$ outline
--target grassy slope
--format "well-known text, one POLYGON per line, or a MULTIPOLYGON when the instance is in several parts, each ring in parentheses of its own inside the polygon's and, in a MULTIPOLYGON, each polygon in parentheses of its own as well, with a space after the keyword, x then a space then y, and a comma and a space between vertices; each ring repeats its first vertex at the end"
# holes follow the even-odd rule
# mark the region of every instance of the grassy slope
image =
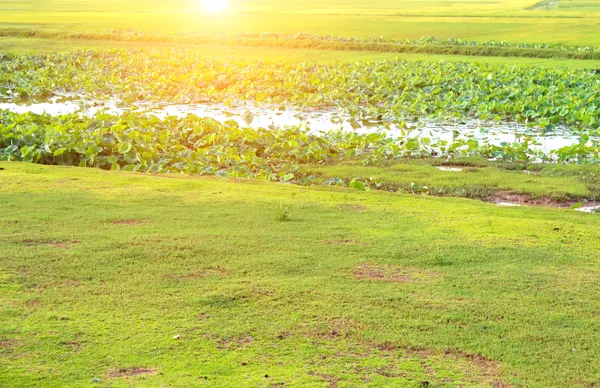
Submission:
POLYGON ((494 191, 505 191, 529 195, 535 198, 571 198, 600 199, 600 176, 596 165, 585 165, 581 166, 571 165, 543 164, 524 167, 514 163, 498 163, 472 160, 454 161, 464 171, 443 171, 437 168, 443 161, 435 160, 419 160, 397 163, 387 166, 364 166, 358 163, 347 163, 325 166, 314 166, 307 169, 328 177, 342 178, 347 182, 355 178, 367 179, 372 178, 393 187, 407 188, 413 183, 420 186, 442 189, 450 195, 463 196, 470 193, 459 190, 469 185, 472 189, 485 188, 494 191))
POLYGON ((0 280, 1 284, 0 377, 1 386, 83 386, 96 376, 104 381, 98 386, 265 386, 283 382, 297 387, 335 384, 417 386, 489 385, 501 381, 526 386, 592 385, 600 373, 598 364, 600 271, 598 247, 599 216, 558 210, 501 208, 474 201, 302 187, 210 178, 167 177, 0 162, 0 280), (351 272, 364 263, 372 263, 372 274, 384 276, 380 280, 356 279, 351 272), (136 367, 155 368, 155 374, 126 378, 118 370, 136 367), (288 207, 290 222, 277 221, 281 206, 288 207), (399 281, 384 281, 392 273, 399 281))

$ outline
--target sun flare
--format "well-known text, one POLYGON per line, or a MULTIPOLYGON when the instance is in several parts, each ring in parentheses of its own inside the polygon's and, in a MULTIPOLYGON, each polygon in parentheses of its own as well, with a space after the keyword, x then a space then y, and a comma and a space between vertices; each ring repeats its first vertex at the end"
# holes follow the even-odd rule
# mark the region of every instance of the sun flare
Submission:
POLYGON ((211 13, 216 13, 224 11, 228 6, 229 4, 229 0, 200 0, 200 2, 205 11, 211 13))

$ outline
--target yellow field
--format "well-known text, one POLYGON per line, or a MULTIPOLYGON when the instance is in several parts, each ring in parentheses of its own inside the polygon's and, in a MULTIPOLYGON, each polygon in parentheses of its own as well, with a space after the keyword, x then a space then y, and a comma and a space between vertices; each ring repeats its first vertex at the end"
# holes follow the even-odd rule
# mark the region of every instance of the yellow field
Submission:
POLYGON ((392 0, 349 0, 345 1, 291 0, 283 1, 269 0, 232 0, 229 9, 221 14, 205 14, 197 0, 148 1, 134 0, 81 0, 34 0, 22 2, 0 0, 0 27, 80 31, 132 28, 156 31, 197 31, 242 32, 307 32, 351 36, 383 35, 401 38, 419 38, 425 36, 434 36, 440 38, 461 38, 481 41, 494 40, 507 40, 513 42, 532 42, 565 43, 581 45, 600 45, 599 21, 600 13, 600 0, 564 0, 548 10, 543 4, 534 7, 535 2, 479 0, 396 1, 392 0))

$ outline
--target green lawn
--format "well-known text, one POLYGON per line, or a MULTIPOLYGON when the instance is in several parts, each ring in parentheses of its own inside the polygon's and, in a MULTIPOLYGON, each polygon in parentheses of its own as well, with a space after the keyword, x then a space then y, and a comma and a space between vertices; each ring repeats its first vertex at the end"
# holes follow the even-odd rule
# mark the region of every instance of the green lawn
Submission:
POLYGON ((88 386, 94 377, 102 381, 94 386, 302 386, 527 386, 592 386, 598 382, 600 350, 598 244, 600 219, 597 215, 542 208, 503 208, 477 201, 260 183, 242 180, 149 175, 0 162, 0 320, 0 386, 88 386))

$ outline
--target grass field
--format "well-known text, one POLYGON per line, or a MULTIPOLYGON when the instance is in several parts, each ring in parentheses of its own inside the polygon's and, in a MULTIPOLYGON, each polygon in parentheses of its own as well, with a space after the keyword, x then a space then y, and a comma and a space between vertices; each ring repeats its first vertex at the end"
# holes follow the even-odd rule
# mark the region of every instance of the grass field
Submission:
MULTIPOLYGON (((532 5, 515 0, 495 1, 451 1, 447 0, 399 2, 390 0, 333 2, 295 0, 283 2, 272 0, 252 1, 233 1, 226 12, 217 15, 204 13, 197 0, 179 0, 167 2, 154 0, 97 1, 35 0, 20 2, 0 0, 0 27, 25 31, 66 31, 97 32, 109 29, 127 29, 134 28, 149 31, 188 31, 261 33, 265 31, 283 33, 307 32, 348 36, 381 36, 416 39, 426 36, 441 38, 460 38, 478 41, 505 40, 515 43, 530 42, 562 43, 576 45, 600 45, 597 20, 600 15, 600 5, 593 2, 560 1, 560 7, 527 9, 532 5)), ((56 44, 46 39, 32 42, 17 42, 19 46, 32 47, 43 52, 51 50, 56 44)), ((69 45, 65 42, 57 46, 69 45)))
POLYGON ((499 193, 511 193, 534 199, 540 198, 560 200, 576 199, 593 200, 600 199, 600 181, 597 176, 597 165, 569 166, 557 164, 534 164, 528 165, 520 163, 492 162, 479 158, 466 158, 461 160, 454 160, 451 164, 444 160, 434 159, 409 160, 384 166, 365 166, 359 163, 346 162, 323 166, 315 166, 306 168, 329 177, 345 179, 349 181, 358 177, 383 183, 381 188, 392 188, 410 192, 411 185, 419 187, 428 187, 431 194, 436 195, 436 190, 441 190, 441 195, 487 199, 492 198, 499 193), (460 171, 445 171, 439 169, 449 164, 460 171))
POLYGON ((597 240, 600 218, 562 209, 508 208, 462 199, 443 199, 376 192, 311 188, 210 178, 141 175, 86 169, 53 167, 0 162, 0 213, 1 315, 0 386, 85 386, 97 377, 100 386, 331 386, 592 386, 597 383, 599 288, 597 240))

